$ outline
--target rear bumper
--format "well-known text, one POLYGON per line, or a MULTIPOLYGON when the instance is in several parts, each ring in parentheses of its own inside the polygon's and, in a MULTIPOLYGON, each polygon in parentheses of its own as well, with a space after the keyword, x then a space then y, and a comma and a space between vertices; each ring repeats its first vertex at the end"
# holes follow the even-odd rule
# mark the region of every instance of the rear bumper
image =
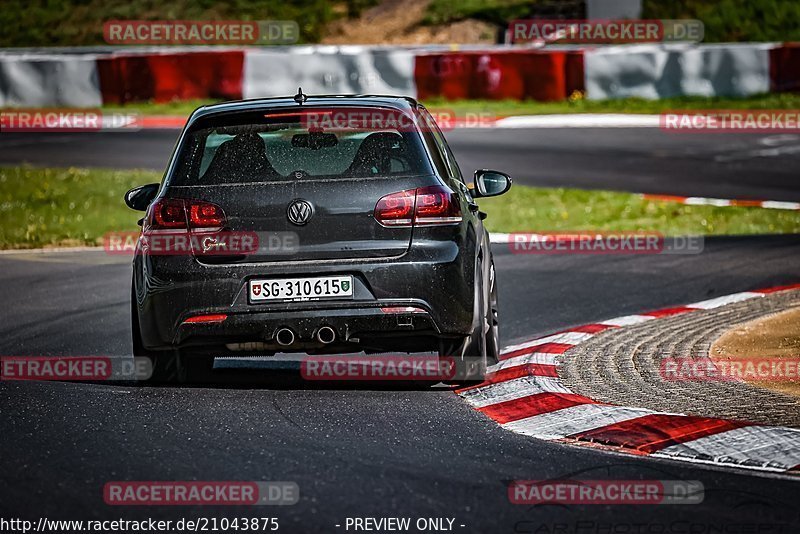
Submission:
POLYGON ((436 336, 443 337, 468 334, 472 329, 474 290, 474 247, 464 247, 455 242, 416 242, 412 250, 399 258, 365 261, 298 262, 227 265, 203 265, 190 257, 136 256, 134 260, 134 286, 144 347, 153 350, 202 345, 253 342, 272 342, 278 329, 284 327, 292 329, 300 341, 313 341, 316 330, 322 326, 331 326, 336 332, 337 342, 355 343, 369 337, 436 336), (252 304, 248 303, 248 284, 251 279, 334 275, 351 274, 354 280, 354 299, 345 301, 316 301, 252 304), (223 314, 228 317, 220 323, 185 323, 187 318, 206 314, 223 314), (416 307, 420 311, 396 313, 383 311, 383 308, 416 307))
MULTIPOLYGON (((258 311, 229 314, 224 321, 215 323, 181 323, 176 331, 172 346, 199 346, 256 343, 265 345, 268 350, 285 350, 358 349, 364 345, 375 345, 375 338, 419 336, 438 336, 441 332, 421 302, 382 302, 367 306, 348 304, 332 307, 327 303, 305 309, 296 309, 289 311, 258 311), (297 340, 289 346, 281 346, 276 339, 277 332, 284 328, 290 329, 297 340), (325 344, 318 340, 316 336, 321 327, 331 327, 335 333, 333 342, 325 344)), ((246 351, 246 347, 237 349, 246 351)))

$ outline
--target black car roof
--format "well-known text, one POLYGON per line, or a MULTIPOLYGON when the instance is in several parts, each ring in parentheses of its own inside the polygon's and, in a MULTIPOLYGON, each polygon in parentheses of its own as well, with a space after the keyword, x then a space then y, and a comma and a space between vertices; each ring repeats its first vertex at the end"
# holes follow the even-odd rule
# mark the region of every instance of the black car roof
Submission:
POLYGON ((236 101, 231 101, 200 107, 193 112, 189 119, 189 123, 212 114, 238 112, 255 111, 273 108, 305 108, 339 106, 385 107, 404 111, 408 111, 418 107, 419 103, 414 98, 403 96, 381 95, 308 95, 307 99, 302 105, 297 103, 292 96, 240 100, 236 101))

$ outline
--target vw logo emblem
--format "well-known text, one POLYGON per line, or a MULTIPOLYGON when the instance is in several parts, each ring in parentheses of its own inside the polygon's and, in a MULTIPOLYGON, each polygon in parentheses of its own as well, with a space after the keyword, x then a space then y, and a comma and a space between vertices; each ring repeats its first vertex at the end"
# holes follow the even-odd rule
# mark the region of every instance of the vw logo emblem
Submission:
POLYGON ((307 201, 302 199, 293 200, 288 206, 287 211, 287 216, 290 222, 299 226, 305 225, 309 220, 313 213, 312 205, 307 201))

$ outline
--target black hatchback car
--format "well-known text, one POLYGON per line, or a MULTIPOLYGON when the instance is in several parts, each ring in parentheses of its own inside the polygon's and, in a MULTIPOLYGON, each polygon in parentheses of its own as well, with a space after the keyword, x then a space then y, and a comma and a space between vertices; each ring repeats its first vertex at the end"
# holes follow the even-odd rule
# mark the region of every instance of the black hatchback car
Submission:
POLYGON ((132 331, 134 354, 152 360, 154 381, 212 380, 215 356, 271 355, 277 352, 332 353, 434 352, 454 359, 462 371, 457 381, 481 380, 486 366, 498 356, 498 318, 496 278, 488 234, 475 198, 503 194, 511 185, 510 177, 497 171, 476 170, 473 184, 467 185, 444 137, 428 111, 412 98, 384 96, 307 96, 300 93, 295 97, 230 102, 199 108, 189 117, 161 183, 142 186, 127 192, 124 200, 131 209, 146 211, 133 265, 132 294, 132 331))

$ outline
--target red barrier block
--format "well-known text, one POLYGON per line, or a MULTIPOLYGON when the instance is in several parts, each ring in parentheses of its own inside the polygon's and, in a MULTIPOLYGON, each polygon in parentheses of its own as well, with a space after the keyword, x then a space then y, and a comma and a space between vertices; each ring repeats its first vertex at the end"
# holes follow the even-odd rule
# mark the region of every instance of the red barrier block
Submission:
POLYGON ((441 97, 452 100, 456 99, 475 98, 496 100, 509 99, 521 100, 530 99, 545 101, 563 100, 575 89, 583 90, 583 53, 577 52, 549 51, 545 52, 526 50, 520 51, 452 52, 418 55, 415 64, 415 79, 419 98, 441 97))
POLYGON ((236 99, 242 97, 242 86, 244 54, 240 51, 228 51, 226 52, 201 52, 181 54, 170 54, 150 56, 149 62, 154 81, 154 97, 157 102, 206 98, 236 99))
POLYGON ((565 53, 565 86, 567 97, 576 91, 585 92, 584 51, 571 51, 565 53))
POLYGON ((98 59, 98 70, 100 77, 100 84, 104 103, 120 103, 153 100, 160 102, 205 98, 236 99, 242 97, 242 86, 244 55, 243 51, 227 51, 223 52, 201 52, 151 55, 122 55, 98 59))
POLYGON ((473 61, 475 68, 471 77, 471 81, 474 97, 482 99, 497 100, 509 99, 520 100, 524 99, 526 95, 526 71, 530 68, 528 55, 503 53, 479 53, 474 56, 473 61))
POLYGON ((103 104, 122 104, 128 102, 147 100, 152 100, 154 93, 154 83, 146 55, 136 56, 114 56, 97 59, 97 65, 103 104))
POLYGON ((771 92, 796 92, 800 91, 800 43, 784 43, 781 47, 774 48, 769 51, 770 64, 770 88, 771 92))
POLYGON ((415 60, 415 75, 418 97, 422 99, 441 96, 451 100, 470 98, 470 83, 473 70, 472 59, 467 53, 447 53, 445 54, 434 54, 416 55, 415 60))
POLYGON ((568 96, 566 87, 565 52, 546 52, 529 54, 529 66, 525 69, 526 91, 526 97, 541 101, 555 101, 562 100, 568 96))

